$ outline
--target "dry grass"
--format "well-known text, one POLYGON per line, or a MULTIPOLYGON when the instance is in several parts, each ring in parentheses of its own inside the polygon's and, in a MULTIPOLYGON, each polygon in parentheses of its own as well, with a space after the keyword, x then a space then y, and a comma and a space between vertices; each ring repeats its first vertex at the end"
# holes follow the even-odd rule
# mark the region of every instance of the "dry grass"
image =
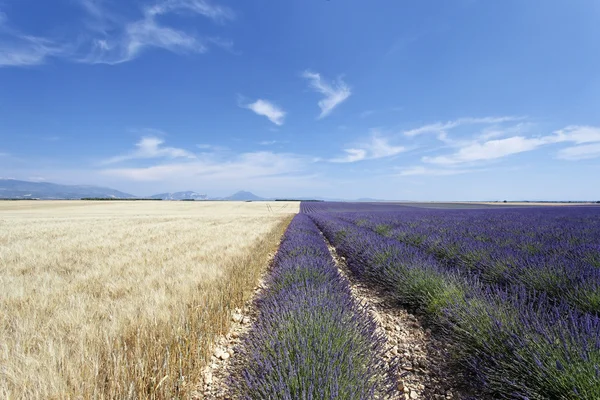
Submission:
POLYGON ((0 202, 0 364, 0 398, 12 399, 21 398, 187 398, 193 390, 202 368, 208 360, 214 338, 228 330, 231 309, 240 306, 248 297, 293 214, 298 211, 298 203, 270 203, 270 211, 264 203, 158 202, 0 202))

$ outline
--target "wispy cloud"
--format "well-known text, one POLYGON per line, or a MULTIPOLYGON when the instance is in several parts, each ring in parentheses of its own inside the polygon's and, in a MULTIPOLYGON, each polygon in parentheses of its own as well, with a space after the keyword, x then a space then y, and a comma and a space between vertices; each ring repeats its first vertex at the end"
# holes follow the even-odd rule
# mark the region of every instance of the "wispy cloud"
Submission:
POLYGON ((415 129, 407 130, 403 132, 404 136, 413 137, 425 134, 435 134, 440 141, 449 142, 450 140, 448 133, 452 129, 468 125, 487 125, 500 124, 508 122, 512 122, 524 119, 523 117, 511 116, 505 116, 501 117, 491 117, 475 118, 471 117, 458 119, 446 122, 437 122, 432 124, 428 124, 415 129))
POLYGON ((480 139, 463 144, 457 151, 451 154, 433 157, 422 157, 424 162, 442 165, 451 165, 478 162, 499 159, 515 154, 532 151, 547 145, 565 143, 572 143, 581 146, 575 146, 560 150, 558 154, 558 158, 573 160, 588 158, 594 158, 600 156, 594 143, 600 143, 600 128, 585 126, 571 126, 548 135, 534 137, 514 136, 501 139, 497 139, 480 141, 480 139))
POLYGON ((197 148, 203 150, 201 151, 222 152, 227 151, 230 149, 228 147, 224 146, 208 144, 197 144, 196 146, 197 148))
POLYGON ((556 142, 572 142, 576 144, 580 144, 600 142, 600 127, 584 126, 569 126, 561 130, 554 131, 554 137, 556 142))
POLYGON ((323 118, 330 114, 332 110, 351 96, 351 90, 347 84, 340 79, 331 83, 327 83, 321 76, 319 73, 312 72, 307 70, 301 75, 305 78, 309 80, 309 84, 311 88, 325 96, 318 104, 321 109, 321 114, 319 115, 319 119, 323 118))
POLYGON ((361 118, 366 118, 376 114, 391 112, 397 112, 402 110, 404 108, 400 107, 388 107, 390 108, 378 109, 372 109, 366 110, 360 113, 359 116, 361 118))
POLYGON ((390 144, 388 139, 382 136, 379 132, 374 131, 368 141, 357 145, 356 147, 344 149, 346 156, 331 159, 330 162, 341 163, 350 163, 364 160, 390 157, 406 151, 405 146, 395 146, 390 144))
POLYGON ((233 19, 236 16, 230 8, 213 4, 211 2, 204 0, 166 0, 146 9, 146 14, 152 16, 162 15, 173 12, 185 10, 204 16, 216 21, 221 21, 229 19, 233 19))
POLYGON ((502 139, 492 140, 481 143, 473 143, 461 148, 455 153, 447 156, 427 157, 423 157, 424 162, 447 165, 497 159, 514 154, 531 151, 549 142, 543 138, 527 138, 519 136, 502 139))
POLYGON ((303 173, 307 165, 312 162, 309 157, 288 153, 277 153, 270 151, 254 151, 238 153, 231 151, 223 151, 223 147, 207 144, 195 145, 203 150, 195 154, 184 149, 164 146, 164 141, 156 137, 144 137, 135 145, 136 149, 124 155, 110 158, 103 163, 104 167, 98 171, 103 175, 115 177, 131 181, 142 182, 168 182, 172 180, 180 182, 188 180, 193 181, 201 180, 220 181, 227 180, 239 182, 248 179, 293 175, 297 178, 299 173, 303 173), (150 164, 114 167, 110 164, 141 159, 157 159, 150 164))
POLYGON ((416 166, 412 167, 404 168, 399 169, 398 175, 403 176, 448 176, 468 173, 472 172, 481 171, 474 169, 452 169, 434 168, 430 168, 422 166, 416 166))
POLYGON ((208 178, 215 180, 226 180, 230 179, 241 180, 262 177, 270 177, 301 172, 306 162, 302 157, 291 154, 280 154, 265 151, 261 152, 250 152, 233 155, 224 159, 207 154, 199 157, 195 160, 164 163, 147 167, 119 168, 105 169, 101 173, 137 181, 163 181, 171 179, 182 179, 187 178, 191 179, 208 178))
POLYGON ((578 145, 565 148, 559 151, 557 155, 558 159, 573 160, 580 160, 596 158, 600 158, 600 128, 585 126, 572 126, 556 132, 555 134, 559 140, 569 141, 578 145))
POLYGON ((580 160, 596 158, 600 158, 600 143, 569 147, 559 151, 557 156, 559 159, 570 160, 580 160))
MULTIPOLYGON (((122 28, 116 27, 122 32, 116 37, 103 37, 93 41, 90 53, 79 60, 80 62, 95 63, 117 64, 133 60, 141 54, 147 48, 160 48, 177 54, 198 53, 206 53, 211 43, 223 47, 224 43, 230 46, 231 42, 216 38, 200 38, 192 34, 163 25, 157 21, 157 17, 173 13, 200 15, 216 21, 234 18, 234 14, 229 8, 215 5, 203 0, 165 0, 151 6, 147 6, 142 9, 143 18, 136 21, 128 22, 122 28)), ((85 8, 94 16, 101 19, 104 14, 100 9, 98 4, 89 0, 84 0, 85 8)))
POLYGON ((180 158, 195 159, 196 155, 184 149, 163 146, 164 140, 154 136, 145 136, 136 145, 136 149, 126 154, 113 157, 103 161, 103 164, 113 164, 125 161, 140 159, 171 158, 169 159, 180 158))
POLYGON ((105 18, 106 14, 102 6, 102 0, 79 0, 78 3, 91 15, 99 19, 105 18))
POLYGON ((55 42, 49 39, 24 34, 10 26, 7 15, 0 11, 0 67, 14 67, 36 65, 43 64, 48 57, 63 55, 69 54, 69 47, 55 42))
POLYGON ((0 66, 26 66, 43 64, 48 57, 58 55, 63 53, 64 49, 48 40, 42 38, 32 37, 21 37, 17 42, 12 44, 0 43, 0 66))
POLYGON ((117 64, 133 60, 142 54, 145 49, 158 48, 178 54, 205 53, 212 46, 216 46, 231 49, 231 41, 216 37, 200 37, 192 33, 170 27, 159 21, 159 17, 171 14, 206 17, 216 22, 220 22, 234 18, 234 12, 227 7, 217 5, 205 0, 163 0, 153 4, 144 6, 140 10, 142 17, 136 20, 128 20, 105 9, 103 2, 98 0, 79 0, 79 4, 86 11, 88 18, 85 31, 78 33, 77 38, 70 42, 53 40, 48 38, 26 35, 8 27, 6 16, 0 13, 0 66, 21 66, 41 64, 50 57, 58 57, 82 63, 101 64, 117 64))
POLYGON ((284 111, 276 105, 272 103, 267 100, 259 99, 254 102, 249 104, 241 104, 242 107, 250 110, 259 115, 267 117, 271 122, 279 126, 283 125, 286 113, 285 111, 284 111))

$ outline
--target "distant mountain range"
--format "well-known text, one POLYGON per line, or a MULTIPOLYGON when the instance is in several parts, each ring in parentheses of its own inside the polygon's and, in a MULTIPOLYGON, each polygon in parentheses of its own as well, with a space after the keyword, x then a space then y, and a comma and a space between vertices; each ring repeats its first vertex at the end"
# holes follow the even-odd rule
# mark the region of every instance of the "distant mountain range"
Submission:
MULTIPOLYGON (((0 199, 40 199, 44 200, 65 199, 98 198, 123 199, 137 199, 141 198, 148 199, 173 200, 210 200, 233 201, 259 201, 274 200, 277 198, 264 198, 256 195, 248 191, 239 191, 227 197, 212 197, 192 191, 186 191, 170 193, 162 193, 147 197, 141 197, 109 188, 86 185, 64 185, 46 182, 34 182, 9 179, 0 179, 0 199)), ((338 199, 318 197, 288 197, 285 199, 301 200, 348 201, 344 199, 338 199)), ((377 199, 363 198, 354 201, 367 201, 371 202, 382 201, 377 199)))
POLYGON ((254 201, 267 200, 269 199, 262 198, 250 192, 246 191, 239 191, 234 194, 228 197, 223 198, 220 200, 237 201, 254 201))
MULTIPOLYGON (((33 182, 10 179, 0 179, 0 199, 42 199, 46 200, 63 199, 100 198, 123 199, 135 199, 141 197, 108 188, 85 185, 64 185, 46 182, 33 182)), ((210 198, 206 194, 202 194, 192 191, 184 191, 180 192, 156 194, 145 198, 165 200, 212 200, 235 201, 252 201, 267 200, 247 191, 240 191, 228 197, 220 197, 210 198)))
POLYGON ((84 185, 63 185, 45 182, 32 182, 9 179, 0 179, 0 199, 4 198, 17 199, 26 199, 30 198, 39 199, 79 199, 84 197, 103 198, 114 198, 127 199, 136 198, 133 195, 108 188, 84 185))
POLYGON ((190 191, 183 191, 185 192, 166 193, 158 194, 148 197, 153 199, 170 200, 205 200, 209 197, 205 194, 200 194, 196 192, 190 191))

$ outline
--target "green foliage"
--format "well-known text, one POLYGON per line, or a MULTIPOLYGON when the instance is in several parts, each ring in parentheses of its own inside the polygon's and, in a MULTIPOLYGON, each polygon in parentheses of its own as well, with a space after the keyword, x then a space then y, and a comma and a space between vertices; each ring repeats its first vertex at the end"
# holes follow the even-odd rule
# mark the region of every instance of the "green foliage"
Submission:
POLYGON ((380 224, 376 226, 374 230, 379 234, 383 236, 389 237, 391 233, 392 227, 386 224, 380 224))

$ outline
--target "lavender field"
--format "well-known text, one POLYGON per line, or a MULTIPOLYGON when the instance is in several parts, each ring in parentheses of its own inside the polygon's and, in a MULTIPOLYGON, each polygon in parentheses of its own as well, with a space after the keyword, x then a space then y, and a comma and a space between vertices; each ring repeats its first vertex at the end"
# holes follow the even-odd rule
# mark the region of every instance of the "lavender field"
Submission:
POLYGON ((451 347, 452 365, 456 373, 469 378, 471 385, 493 397, 521 399, 599 399, 600 392, 600 207, 534 207, 505 209, 497 208, 467 210, 423 209, 398 205, 331 203, 302 203, 301 209, 319 228, 327 239, 346 260, 353 274, 366 282, 385 289, 398 307, 408 307, 427 321, 439 337, 451 347))
POLYGON ((385 203, 332 203, 303 202, 283 237, 261 290, 253 302, 255 319, 236 347, 237 358, 226 383, 231 397, 245 399, 585 399, 600 399, 600 207, 490 207, 447 209, 385 203), (415 362, 410 351, 394 351, 391 331, 404 329, 401 323, 417 330, 422 323, 438 352, 425 362, 415 362), (446 371, 434 380, 427 378, 407 389, 410 375, 429 368, 446 371), (390 310, 404 310, 420 323, 395 320, 390 310), (357 286, 371 290, 372 298, 358 297, 357 286), (382 303, 383 314, 373 311, 376 302, 382 303), (385 317, 395 323, 384 325, 385 317))

